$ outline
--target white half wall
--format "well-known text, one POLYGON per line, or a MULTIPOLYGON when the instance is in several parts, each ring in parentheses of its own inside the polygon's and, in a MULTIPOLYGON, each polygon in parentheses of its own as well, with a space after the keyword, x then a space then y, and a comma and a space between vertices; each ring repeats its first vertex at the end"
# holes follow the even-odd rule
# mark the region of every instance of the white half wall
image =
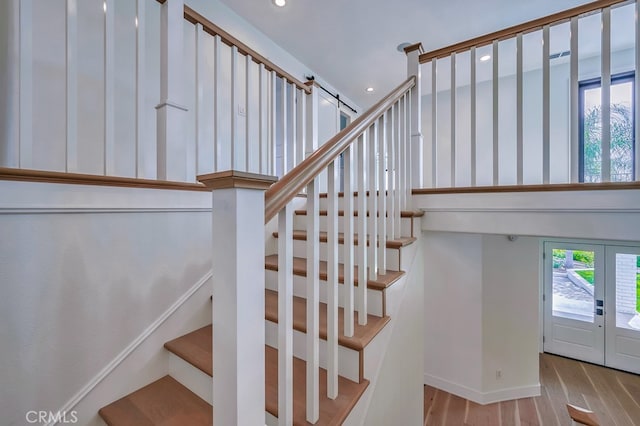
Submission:
MULTIPOLYGON (((211 270, 211 194, 206 192, 171 191, 0 181, 0 281, 3 295, 0 299, 0 378, 0 411, 5 425, 23 425, 28 410, 57 410, 64 406, 181 297, 211 270)), ((158 352, 144 352, 141 356, 155 366, 140 373, 147 378, 167 374, 160 369, 165 364, 158 352)), ((84 420, 95 416, 95 412, 79 413, 84 420)), ((180 330, 180 325, 173 324, 169 329, 180 330)))

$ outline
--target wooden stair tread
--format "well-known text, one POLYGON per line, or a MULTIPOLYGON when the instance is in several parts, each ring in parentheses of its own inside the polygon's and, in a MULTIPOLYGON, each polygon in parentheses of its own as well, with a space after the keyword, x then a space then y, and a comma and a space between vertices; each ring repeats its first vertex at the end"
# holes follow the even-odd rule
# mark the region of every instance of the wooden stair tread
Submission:
MULTIPOLYGON (((401 271, 393 271, 387 270, 386 274, 378 276, 377 280, 367 280, 367 288, 375 290, 384 290, 395 282, 405 274, 401 271)), ((293 257, 293 271, 294 275, 302 276, 306 276, 306 258, 293 257)), ((278 254, 265 256, 265 267, 267 270, 278 271, 278 254)), ((319 263, 319 276, 321 280, 327 280, 327 262, 321 260, 319 263)), ((344 283, 344 265, 340 262, 338 271, 339 277, 339 283, 344 283)), ((354 284, 358 286, 358 278, 357 276, 358 266, 354 266, 354 284)))
MULTIPOLYGON (((351 338, 344 335, 344 309, 339 307, 338 319, 339 345, 355 350, 361 351, 382 329, 389 321, 390 317, 381 317, 370 315, 367 316, 367 325, 361 325, 357 324, 358 314, 357 310, 354 314, 355 318, 354 334, 351 338)), ((306 333, 306 299, 299 297, 293 297, 293 328, 298 331, 306 333)), ((265 318, 270 321, 278 323, 278 293, 271 290, 265 290, 265 318)), ((327 305, 324 303, 320 303, 319 321, 320 329, 320 339, 327 340, 327 305)))
POLYGON ((212 406, 206 402, 168 375, 100 409, 99 413, 108 426, 149 426, 153 425, 174 426, 188 425, 192 426, 213 425, 212 406))
MULTIPOLYGON (((416 237, 400 237, 395 239, 386 241, 386 247, 392 249, 398 249, 409 245, 416 241, 416 237)), ((296 240, 307 241, 307 232, 304 230, 293 230, 293 239, 296 240)), ((328 237, 328 233, 324 231, 319 231, 319 241, 326 244, 328 237)), ((338 244, 344 244, 344 233, 338 233, 338 244)), ((358 234, 354 234, 354 244, 358 246, 358 234)), ((278 231, 273 232, 273 237, 278 238, 278 231)), ((367 247, 369 244, 369 239, 367 235, 367 247)))
POLYGON ((191 364, 210 376, 212 376, 212 326, 209 325, 170 341, 164 344, 165 348, 191 364))
MULTIPOLYGON (((368 386, 369 381, 364 378, 360 384, 340 376, 338 385, 339 393, 336 399, 332 400, 326 397, 326 369, 320 369, 319 376, 320 399, 319 408, 320 416, 318 422, 314 425, 337 425, 342 424, 368 386)), ((306 362, 297 358, 293 358, 293 425, 310 425, 306 420, 306 362)), ((266 404, 266 411, 273 415, 278 417, 278 350, 266 346, 265 356, 266 376, 265 394, 266 404)))
MULTIPOLYGON (((424 211, 418 210, 412 211, 414 210, 401 210, 401 217, 404 218, 422 217, 424 215, 424 211)), ((307 209, 299 209, 294 212, 297 215, 307 215, 307 209)), ((327 216, 327 210, 319 210, 319 216, 327 216)), ((344 216, 344 210, 338 210, 338 216, 344 216)), ((354 209, 354 217, 358 217, 358 211, 354 209)), ((367 210, 367 216, 369 216, 369 212, 367 210)), ((379 217, 379 212, 378 215, 379 217)))

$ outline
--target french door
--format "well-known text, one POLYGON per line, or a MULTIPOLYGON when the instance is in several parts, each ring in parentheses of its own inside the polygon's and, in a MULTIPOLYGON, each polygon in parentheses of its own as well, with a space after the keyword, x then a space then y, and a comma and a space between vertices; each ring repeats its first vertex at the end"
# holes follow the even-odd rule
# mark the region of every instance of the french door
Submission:
POLYGON ((559 242, 544 242, 544 294, 543 298, 544 314, 544 351, 640 374, 640 247, 559 242))

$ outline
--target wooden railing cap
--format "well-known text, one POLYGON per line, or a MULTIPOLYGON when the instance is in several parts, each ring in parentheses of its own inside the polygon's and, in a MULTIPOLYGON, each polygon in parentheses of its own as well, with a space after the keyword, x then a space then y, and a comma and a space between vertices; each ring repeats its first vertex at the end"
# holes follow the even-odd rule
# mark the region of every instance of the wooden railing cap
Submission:
POLYGON ((228 170, 224 171, 218 172, 198 176, 197 179, 210 190, 236 188, 255 189, 266 190, 279 179, 275 176, 266 175, 235 170, 228 170))
POLYGON ((593 12, 604 8, 613 6, 624 3, 629 0, 597 0, 592 2, 527 22, 451 45, 421 54, 418 61, 423 64, 435 59, 443 58, 455 53, 463 52, 472 48, 488 45, 495 41, 499 41, 538 30, 547 25, 559 24, 575 17, 593 12))
POLYGON ((404 46, 404 51, 407 55, 412 52, 418 50, 420 55, 421 54, 425 53, 424 52, 423 46, 421 42, 418 42, 405 47, 404 46))

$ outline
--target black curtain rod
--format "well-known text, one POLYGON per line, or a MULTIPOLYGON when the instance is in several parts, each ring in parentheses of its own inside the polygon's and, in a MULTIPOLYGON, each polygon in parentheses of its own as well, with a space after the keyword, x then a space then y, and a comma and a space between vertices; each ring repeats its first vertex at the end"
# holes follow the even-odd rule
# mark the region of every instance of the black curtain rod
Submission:
MULTIPOLYGON (((340 99, 340 97, 339 93, 334 94, 319 83, 315 82, 315 84, 327 93, 338 101, 338 107, 339 109, 341 104, 345 106, 354 113, 357 114, 357 111, 352 107, 345 102, 340 99)), ((315 76, 311 75, 313 76, 310 76, 306 77, 308 81, 315 81, 315 76)))

